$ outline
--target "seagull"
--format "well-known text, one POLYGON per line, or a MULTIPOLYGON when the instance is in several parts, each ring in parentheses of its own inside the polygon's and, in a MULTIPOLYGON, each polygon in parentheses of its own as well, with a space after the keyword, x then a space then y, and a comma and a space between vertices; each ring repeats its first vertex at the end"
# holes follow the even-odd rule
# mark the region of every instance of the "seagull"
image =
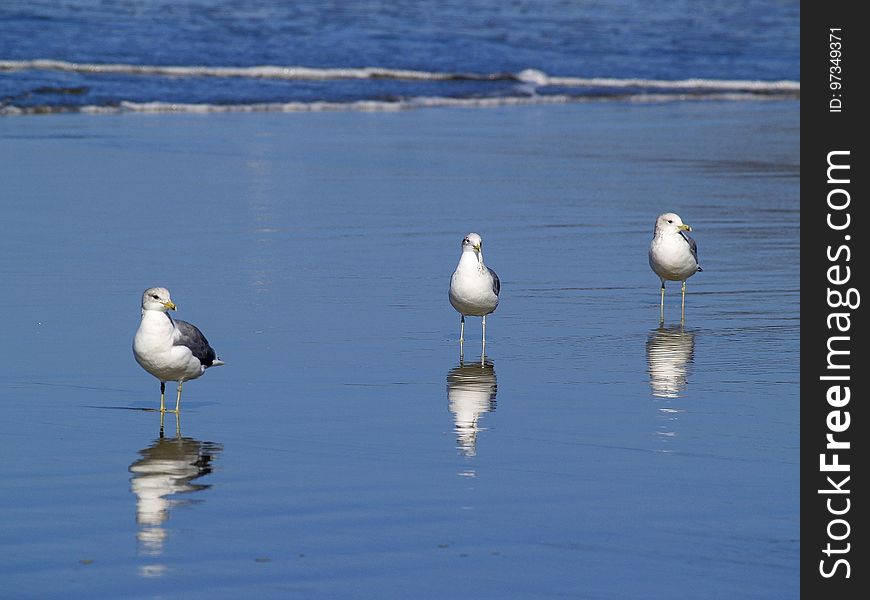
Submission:
POLYGON ((223 365, 203 334, 196 326, 181 320, 173 319, 167 311, 177 309, 166 288, 154 287, 146 290, 142 297, 142 319, 133 341, 133 351, 136 361, 148 372, 159 379, 161 395, 160 411, 165 413, 165 381, 177 381, 177 397, 175 410, 171 412, 179 413, 183 382, 200 377, 208 367, 223 365))
POLYGON ((661 279, 661 294, 660 321, 664 322, 664 304, 665 284, 666 280, 682 282, 682 302, 681 321, 685 319, 685 304, 686 280, 697 272, 704 270, 699 266, 696 241, 686 233, 692 230, 691 226, 684 224, 679 216, 674 213, 665 213, 658 216, 649 250, 649 263, 652 269, 661 279))
POLYGON ((495 311, 499 301, 500 282, 496 273, 484 264, 482 252, 482 239, 478 233, 470 233, 461 241, 462 253, 458 264, 452 276, 449 291, 450 304, 461 314, 460 348, 464 341, 465 316, 482 316, 482 342, 485 347, 486 340, 486 316, 495 311))

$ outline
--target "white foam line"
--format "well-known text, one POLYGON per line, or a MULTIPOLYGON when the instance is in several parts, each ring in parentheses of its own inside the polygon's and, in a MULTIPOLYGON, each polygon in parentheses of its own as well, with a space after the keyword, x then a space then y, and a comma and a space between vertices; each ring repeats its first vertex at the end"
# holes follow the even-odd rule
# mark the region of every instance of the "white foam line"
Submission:
POLYGON ((50 70, 96 74, 133 74, 178 77, 217 77, 222 78, 237 77, 288 80, 312 80, 385 79, 427 81, 439 81, 465 79, 484 81, 513 80, 538 86, 678 89, 697 90, 736 90, 766 92, 799 92, 800 82, 787 80, 770 81, 752 80, 719 80, 703 78, 693 78, 678 80, 669 80, 634 78, 592 78, 551 76, 537 69, 526 69, 515 74, 505 73, 482 74, 437 72, 373 67, 351 68, 315 68, 296 66, 273 66, 269 65, 244 67, 173 66, 95 63, 79 63, 47 59, 18 61, 0 61, 0 71, 29 70, 50 70))
MULTIPOLYGON (((567 96, 538 96, 536 97, 507 97, 466 99, 439 97, 419 97, 403 101, 305 102, 238 104, 221 105, 207 104, 178 104, 158 102, 144 103, 125 102, 113 110, 117 112, 165 113, 169 112, 196 113, 239 112, 310 112, 355 111, 383 112, 432 107, 477 107, 481 108, 518 105, 561 104, 578 101, 579 98, 567 96)), ((89 107, 85 112, 103 112, 105 107, 89 107)))
POLYGON ((771 81, 753 80, 720 80, 704 78, 691 78, 679 80, 670 80, 635 78, 590 78, 555 76, 550 76, 543 72, 535 69, 526 69, 516 74, 516 80, 541 86, 581 87, 638 88, 705 90, 775 91, 786 92, 796 92, 800 90, 800 83, 796 81, 784 80, 771 81))
POLYGON ((479 98, 418 97, 404 101, 306 102, 231 104, 226 105, 158 102, 125 102, 112 106, 17 107, 13 106, 0 106, 0 116, 67 113, 104 114, 133 113, 181 113, 196 114, 276 112, 284 113, 356 111, 365 112, 385 112, 424 108, 446 107, 451 108, 487 108, 511 106, 550 105, 615 101, 639 103, 659 103, 685 101, 720 101, 775 100, 775 97, 728 92, 719 94, 643 94, 611 96, 612 97, 559 95, 479 98))
POLYGON ((57 71, 102 74, 135 74, 180 77, 239 77, 273 79, 300 80, 367 79, 383 78, 415 80, 441 80, 452 79, 464 76, 457 74, 371 67, 355 68, 314 68, 294 66, 283 67, 269 65, 245 67, 173 66, 96 63, 78 63, 46 59, 24 61, 0 61, 0 70, 53 70, 57 71))
POLYGON ((653 88, 658 89, 715 90, 752 91, 760 92, 767 91, 796 92, 800 91, 800 82, 785 80, 771 81, 749 80, 718 80, 697 78, 678 80, 629 79, 595 78, 553 77, 548 77, 545 85, 569 87, 653 88))

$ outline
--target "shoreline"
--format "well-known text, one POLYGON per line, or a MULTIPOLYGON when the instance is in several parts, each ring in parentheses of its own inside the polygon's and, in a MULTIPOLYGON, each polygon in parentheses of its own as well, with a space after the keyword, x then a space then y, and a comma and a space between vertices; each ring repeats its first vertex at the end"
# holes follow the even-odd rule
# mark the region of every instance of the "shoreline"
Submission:
POLYGON ((483 98, 420 97, 407 100, 390 101, 364 100, 345 102, 332 102, 328 101, 238 104, 207 104, 160 102, 123 102, 115 106, 44 106, 22 107, 12 106, 0 107, 0 116, 32 116, 54 114, 209 114, 232 113, 297 113, 338 112, 398 112, 431 108, 458 108, 481 109, 515 106, 538 106, 580 104, 660 104, 694 102, 747 102, 800 101, 800 92, 743 91, 739 92, 702 92, 677 94, 659 93, 647 93, 635 94, 615 93, 609 96, 575 96, 562 94, 531 96, 514 96, 483 98))

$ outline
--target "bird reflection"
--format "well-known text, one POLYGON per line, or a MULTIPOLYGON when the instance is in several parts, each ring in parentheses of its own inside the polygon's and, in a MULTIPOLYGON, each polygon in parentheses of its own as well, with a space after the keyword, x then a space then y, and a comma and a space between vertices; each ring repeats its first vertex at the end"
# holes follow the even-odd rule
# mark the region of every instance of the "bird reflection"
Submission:
POLYGON ((492 361, 483 359, 482 362, 462 363, 448 371, 447 380, 448 408, 454 416, 457 447, 463 455, 471 457, 476 455, 476 447, 477 433, 482 430, 477 423, 484 413, 494 411, 496 407, 497 379, 492 361))
MULTIPOLYGON (((211 442, 204 442, 188 437, 181 437, 179 419, 176 414, 175 436, 169 437, 164 436, 164 415, 161 414, 160 436, 148 447, 139 451, 141 457, 130 465, 132 492, 137 496, 136 515, 140 553, 152 556, 161 555, 168 532, 162 525, 168 520, 172 508, 193 503, 194 499, 177 499, 178 494, 195 492, 209 488, 208 484, 192 483, 196 480, 212 472, 214 460, 222 449, 222 445, 211 442)), ((139 571, 140 575, 149 577, 160 576, 164 569, 161 565, 150 565, 139 571)))
POLYGON ((681 396, 687 385, 691 366, 694 360, 695 335, 693 331, 684 329, 682 325, 676 326, 662 326, 650 332, 646 346, 646 350, 650 379, 650 385, 654 396, 662 398, 677 398, 681 396))

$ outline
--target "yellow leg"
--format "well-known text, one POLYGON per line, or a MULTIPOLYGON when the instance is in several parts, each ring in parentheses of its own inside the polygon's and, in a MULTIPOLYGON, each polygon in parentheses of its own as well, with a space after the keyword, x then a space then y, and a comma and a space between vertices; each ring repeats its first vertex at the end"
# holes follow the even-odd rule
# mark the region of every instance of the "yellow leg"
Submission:
POLYGON ((175 410, 170 412, 175 412, 176 416, 177 415, 179 414, 180 406, 180 401, 182 390, 182 382, 178 381, 177 392, 177 397, 176 406, 175 410))

